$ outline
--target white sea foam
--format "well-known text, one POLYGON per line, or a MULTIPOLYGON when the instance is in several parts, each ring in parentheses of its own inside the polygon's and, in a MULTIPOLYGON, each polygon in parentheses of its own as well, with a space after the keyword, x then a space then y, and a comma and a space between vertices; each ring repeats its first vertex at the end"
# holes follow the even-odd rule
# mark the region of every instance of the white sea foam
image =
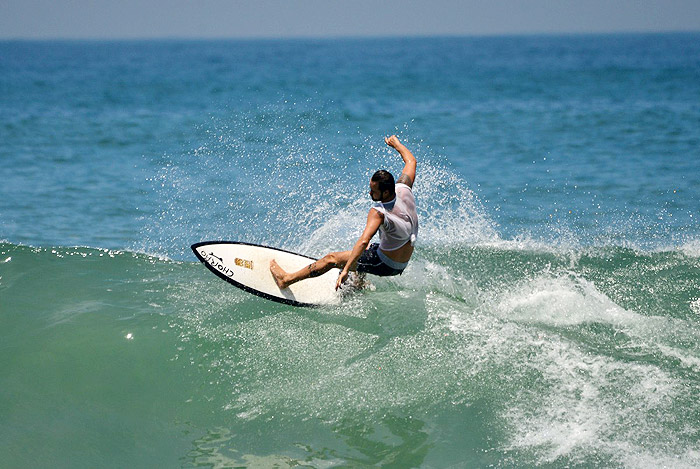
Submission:
POLYGON ((684 254, 689 257, 698 258, 700 257, 700 240, 693 240, 685 243, 681 245, 678 249, 684 254))
POLYGON ((495 311, 501 316, 512 320, 561 326, 567 326, 591 322, 608 323, 626 327, 640 319, 639 315, 627 311, 617 305, 597 289, 593 283, 572 274, 564 273, 551 273, 523 281, 518 285, 512 286, 502 297, 496 300, 495 311))
MULTIPOLYGON (((546 342, 537 341, 540 350, 527 365, 542 374, 541 385, 534 389, 526 389, 506 412, 506 419, 512 423, 513 432, 509 449, 534 452, 537 464, 549 464, 565 458, 575 461, 584 455, 605 454, 614 460, 623 461, 658 444, 655 439, 664 433, 665 422, 657 417, 670 409, 678 392, 678 382, 666 372, 653 365, 628 363, 600 355, 594 355, 569 342, 549 337, 546 342)), ((644 458, 645 466, 651 466, 655 460, 644 458)))
POLYGON ((700 315, 700 298, 698 298, 693 301, 691 301, 690 306, 691 310, 697 314, 700 315))

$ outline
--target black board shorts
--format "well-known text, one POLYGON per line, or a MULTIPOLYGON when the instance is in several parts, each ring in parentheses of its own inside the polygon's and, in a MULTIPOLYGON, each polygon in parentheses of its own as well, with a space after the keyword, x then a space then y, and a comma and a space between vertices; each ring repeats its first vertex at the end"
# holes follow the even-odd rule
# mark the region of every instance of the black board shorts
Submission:
POLYGON ((367 273, 379 276, 391 276, 400 275, 403 271, 403 269, 396 269, 389 266, 381 260, 377 252, 380 243, 373 243, 361 255, 357 262, 357 273, 367 273))

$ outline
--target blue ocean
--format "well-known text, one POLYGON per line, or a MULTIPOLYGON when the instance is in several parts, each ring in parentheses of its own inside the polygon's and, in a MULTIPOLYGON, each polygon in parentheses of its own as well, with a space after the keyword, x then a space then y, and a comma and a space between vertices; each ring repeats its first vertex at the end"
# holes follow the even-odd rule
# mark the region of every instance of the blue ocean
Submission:
POLYGON ((0 467, 421 468, 698 468, 700 461, 700 34, 674 34, 220 41, 0 41, 0 467), (222 282, 197 261, 189 245, 206 240, 229 240, 268 245, 318 258, 329 251, 350 249, 362 231, 371 202, 367 180, 378 168, 400 173, 402 160, 383 140, 395 133, 419 160, 415 191, 421 227, 415 253, 403 276, 369 279, 374 287, 355 292, 334 307, 298 308, 265 300, 222 282))

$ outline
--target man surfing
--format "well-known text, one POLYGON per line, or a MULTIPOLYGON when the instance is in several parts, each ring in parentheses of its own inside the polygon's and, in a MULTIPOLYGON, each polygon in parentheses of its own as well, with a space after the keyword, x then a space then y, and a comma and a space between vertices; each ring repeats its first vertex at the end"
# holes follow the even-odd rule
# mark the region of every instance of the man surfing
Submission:
POLYGON ((365 228, 352 250, 331 253, 294 273, 286 273, 274 259, 270 262, 270 270, 278 286, 282 290, 301 280, 322 275, 334 267, 342 268, 336 283, 336 291, 348 277, 350 271, 381 276, 401 275, 412 255, 418 231, 418 220, 412 187, 415 180, 416 160, 412 153, 394 135, 385 139, 386 144, 397 150, 404 162, 404 167, 399 178, 395 181, 391 173, 382 169, 374 173, 370 180, 370 196, 375 203, 369 211, 365 228), (379 231, 380 242, 370 245, 370 240, 379 231))

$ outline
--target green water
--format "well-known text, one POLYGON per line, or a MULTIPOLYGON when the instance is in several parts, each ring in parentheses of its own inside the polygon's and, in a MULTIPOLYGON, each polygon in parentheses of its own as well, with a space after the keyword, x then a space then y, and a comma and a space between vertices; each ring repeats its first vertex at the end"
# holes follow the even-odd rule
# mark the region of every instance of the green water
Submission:
POLYGON ((679 252, 639 253, 619 248, 581 252, 541 252, 501 247, 435 249, 422 252, 413 269, 399 279, 375 281, 374 290, 357 293, 338 308, 299 309, 267 302, 218 281, 198 263, 171 261, 125 252, 79 248, 40 249, 4 244, 0 247, 2 308, 2 455, 7 468, 28 465, 141 467, 156 466, 358 467, 376 465, 395 467, 470 465, 503 467, 541 465, 625 466, 661 464, 691 467, 696 461, 698 397, 698 257, 679 252))

